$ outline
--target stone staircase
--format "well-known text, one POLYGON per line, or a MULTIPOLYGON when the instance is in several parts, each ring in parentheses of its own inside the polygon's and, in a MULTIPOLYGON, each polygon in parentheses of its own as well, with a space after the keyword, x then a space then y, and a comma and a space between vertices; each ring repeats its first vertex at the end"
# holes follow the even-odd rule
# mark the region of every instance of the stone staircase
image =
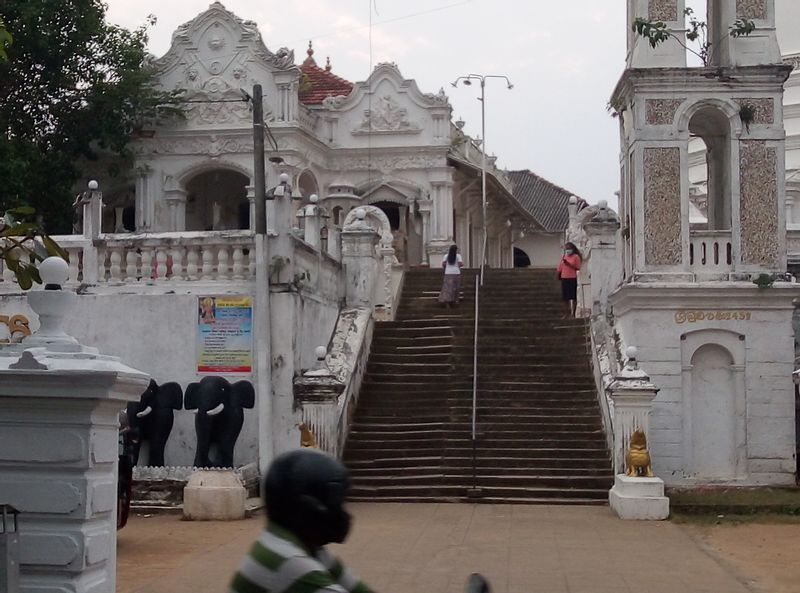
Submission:
POLYGON ((406 274, 397 320, 376 325, 369 363, 343 457, 353 478, 352 501, 467 501, 566 504, 605 503, 613 476, 588 359, 588 327, 584 320, 563 320, 559 289, 550 270, 488 270, 480 298, 478 369, 477 441, 474 451, 471 439, 475 270, 465 270, 462 282, 463 301, 456 307, 446 310, 435 301, 442 281, 440 270, 413 270, 406 274))

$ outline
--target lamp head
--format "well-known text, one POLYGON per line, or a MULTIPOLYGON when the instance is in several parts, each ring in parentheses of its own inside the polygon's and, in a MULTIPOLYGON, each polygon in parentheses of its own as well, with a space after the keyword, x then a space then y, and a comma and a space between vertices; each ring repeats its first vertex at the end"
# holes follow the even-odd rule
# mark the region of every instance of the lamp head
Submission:
POLYGON ((320 346, 315 349, 315 355, 318 361, 319 360, 324 360, 327 354, 327 348, 324 346, 320 346))
POLYGON ((39 273, 46 290, 58 290, 66 283, 69 277, 69 270, 67 262, 59 256, 52 256, 44 259, 38 266, 39 273))
POLYGON ((319 200, 319 196, 316 194, 311 194, 309 200, 310 198, 310 202, 314 204, 318 202, 319 200))
POLYGON ((467 79, 464 79, 463 82, 464 85, 467 86, 471 86, 472 84, 471 80, 467 79))
POLYGON ((88 183, 88 189, 93 191, 98 189, 99 185, 97 181, 95 180, 90 180, 88 183))
POLYGON ((287 184, 289 180, 289 176, 288 174, 284 172, 279 175, 279 180, 280 184, 285 185, 287 184))
POLYGON ((512 83, 508 83, 508 87, 507 85, 508 90, 511 90, 515 87, 514 86, 512 83))

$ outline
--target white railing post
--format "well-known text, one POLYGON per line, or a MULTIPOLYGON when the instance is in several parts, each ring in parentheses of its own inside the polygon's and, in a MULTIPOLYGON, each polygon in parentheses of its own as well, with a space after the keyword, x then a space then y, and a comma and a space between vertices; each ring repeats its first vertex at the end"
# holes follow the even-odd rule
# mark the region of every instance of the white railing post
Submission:
POLYGON ((665 520, 669 514, 669 499, 664 496, 664 482, 653 475, 649 450, 649 417, 658 389, 638 365, 636 348, 630 346, 626 352, 628 361, 609 387, 613 404, 615 482, 609 494, 610 507, 623 519, 653 520, 665 520), (627 453, 633 448, 632 437, 639 432, 644 435, 644 444, 637 443, 636 460, 631 456, 633 465, 628 467, 627 453), (639 465, 645 458, 649 462, 645 468, 639 465))
POLYGON ((315 369, 304 373, 301 377, 294 380, 293 387, 295 404, 301 411, 302 421, 315 437, 319 448, 335 456, 340 456, 338 441, 338 426, 337 422, 338 400, 345 388, 345 384, 338 379, 328 367, 325 361, 327 351, 324 346, 316 348, 317 364, 315 369))

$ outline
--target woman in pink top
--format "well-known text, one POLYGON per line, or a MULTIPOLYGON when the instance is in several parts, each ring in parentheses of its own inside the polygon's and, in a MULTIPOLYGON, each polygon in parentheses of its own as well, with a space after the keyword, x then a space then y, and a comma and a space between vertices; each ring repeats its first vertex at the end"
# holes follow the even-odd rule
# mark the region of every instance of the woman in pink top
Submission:
POLYGON ((580 252, 572 242, 565 243, 565 252, 557 268, 557 278, 561 281, 562 293, 562 298, 565 304, 565 311, 564 318, 575 317, 576 312, 577 294, 577 273, 581 266, 582 258, 580 252))

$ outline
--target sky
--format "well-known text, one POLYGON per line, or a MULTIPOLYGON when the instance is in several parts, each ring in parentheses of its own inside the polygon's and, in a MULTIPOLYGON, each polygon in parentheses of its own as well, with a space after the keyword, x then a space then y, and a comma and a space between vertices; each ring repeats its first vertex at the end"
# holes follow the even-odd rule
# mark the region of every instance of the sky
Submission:
MULTIPOLYGON (((364 81, 375 64, 387 61, 396 63, 404 77, 415 79, 423 92, 435 92, 444 87, 454 109, 452 117, 466 120, 465 131, 474 137, 482 135, 477 86, 453 88, 449 83, 468 73, 507 75, 515 87, 509 91, 502 80, 489 80, 486 86, 486 151, 497 155, 500 168, 529 169, 592 203, 607 199, 613 206, 619 183, 619 123, 606 112, 606 104, 624 67, 626 30, 625 0, 575 0, 559 3, 557 12, 549 0, 262 0, 223 0, 225 7, 241 18, 257 22, 266 46, 273 52, 284 46, 294 49, 296 62, 303 61, 309 39, 313 41, 316 62, 322 66, 329 55, 334 73, 351 81, 364 81)), ((144 23, 150 13, 158 18, 150 32, 149 50, 158 57, 167 52, 173 30, 209 7, 209 0, 107 0, 109 21, 132 29, 144 23)), ((776 0, 779 35, 783 52, 800 51, 800 0, 776 0)), ((704 0, 687 0, 699 12, 704 12, 704 0)))

